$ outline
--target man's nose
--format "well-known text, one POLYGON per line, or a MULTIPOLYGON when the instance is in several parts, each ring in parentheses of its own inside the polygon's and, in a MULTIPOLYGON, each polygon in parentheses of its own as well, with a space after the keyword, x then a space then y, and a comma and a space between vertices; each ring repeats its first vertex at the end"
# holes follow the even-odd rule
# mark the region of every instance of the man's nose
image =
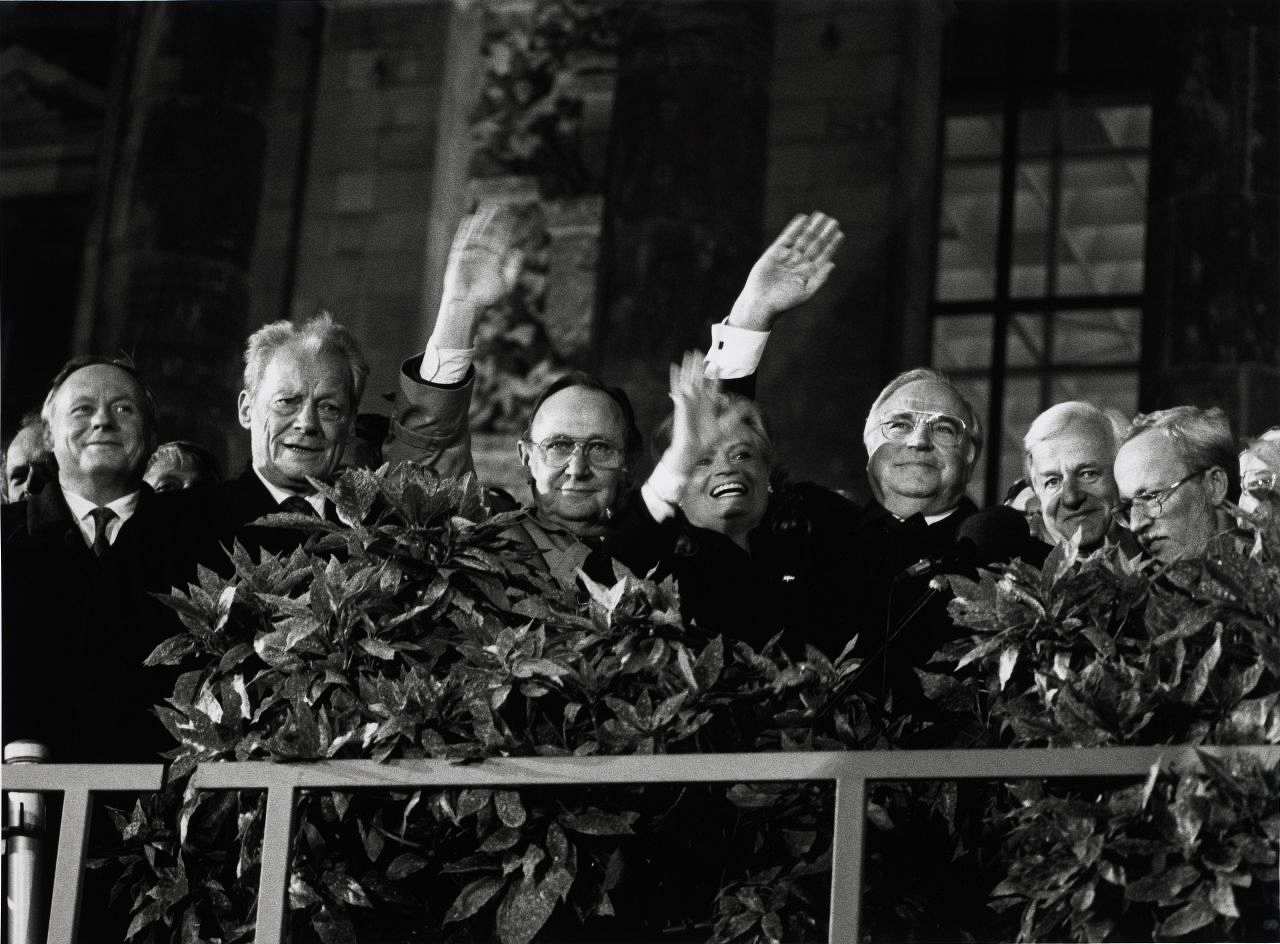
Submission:
POLYGON ((318 411, 315 403, 305 401, 294 416, 293 425, 296 429, 310 432, 319 429, 318 411))
POLYGON ((1070 508, 1074 508, 1083 503, 1086 494, 1077 481, 1073 476, 1066 476, 1063 481, 1061 497, 1062 504, 1070 508))
POLYGON ((932 448, 932 431, 929 423, 921 421, 915 424, 906 441, 906 445, 916 448, 932 448))
POLYGON ((587 459, 585 447, 581 444, 576 444, 566 467, 566 473, 575 478, 587 478, 592 474, 593 470, 587 459))
POLYGON ((92 425, 96 428, 110 428, 115 426, 116 420, 114 412, 108 404, 102 404, 95 409, 92 418, 92 425))

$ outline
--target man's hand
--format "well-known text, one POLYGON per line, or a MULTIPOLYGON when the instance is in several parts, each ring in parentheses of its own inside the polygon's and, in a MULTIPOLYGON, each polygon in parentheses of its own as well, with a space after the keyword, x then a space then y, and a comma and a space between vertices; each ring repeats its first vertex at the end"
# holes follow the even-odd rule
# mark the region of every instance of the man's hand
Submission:
POLYGON ((838 223, 832 218, 820 212, 797 215, 755 263, 729 317, 729 325, 760 331, 770 331, 778 315, 809 300, 825 282, 834 267, 832 257, 843 239, 838 223))
POLYGON ((523 263, 523 253, 515 248, 517 229, 517 214, 508 205, 484 205, 461 221, 450 249, 440 309, 434 334, 435 343, 442 348, 471 348, 476 316, 486 308, 496 303, 513 288, 523 263))

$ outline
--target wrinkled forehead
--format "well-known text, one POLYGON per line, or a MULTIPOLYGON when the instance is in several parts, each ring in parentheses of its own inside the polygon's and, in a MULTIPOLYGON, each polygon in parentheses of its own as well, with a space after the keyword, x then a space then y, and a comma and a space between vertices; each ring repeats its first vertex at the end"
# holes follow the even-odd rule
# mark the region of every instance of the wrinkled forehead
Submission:
POLYGON ((1032 446, 1030 452, 1032 472, 1078 468, 1084 465, 1093 465, 1110 469, 1116 457, 1114 439, 1109 432, 1086 425, 1073 425, 1041 440, 1032 446))
POLYGON ((1251 451, 1242 452, 1239 458, 1239 470, 1242 475, 1265 471, 1275 472, 1280 470, 1280 462, 1269 463, 1265 458, 1251 451))
POLYGON ((894 392, 880 407, 877 413, 877 419, 882 419, 901 412, 911 411, 929 413, 944 413, 969 423, 969 414, 961 400, 949 387, 932 380, 918 380, 906 384, 894 392))
POLYGON ((1171 484, 1191 471, 1190 466, 1170 439, 1157 431, 1148 431, 1138 435, 1121 446, 1117 455, 1114 468, 1116 481, 1121 493, 1128 497, 1146 490, 1163 487, 1171 484))
POLYGON ((603 391, 582 387, 568 387, 557 392, 542 403, 530 426, 530 434, 535 443, 556 435, 582 439, 591 438, 605 439, 622 446, 625 438, 624 420, 617 404, 603 391))
POLYGON ((143 397, 142 388, 136 379, 125 370, 110 364, 92 364, 75 371, 67 376, 57 392, 56 401, 65 404, 76 398, 130 399, 141 404, 143 397))
POLYGON ((258 386, 258 395, 267 396, 283 392, 295 392, 314 391, 319 394, 352 398, 350 366, 339 352, 331 348, 294 344, 284 346, 277 350, 268 361, 258 386))

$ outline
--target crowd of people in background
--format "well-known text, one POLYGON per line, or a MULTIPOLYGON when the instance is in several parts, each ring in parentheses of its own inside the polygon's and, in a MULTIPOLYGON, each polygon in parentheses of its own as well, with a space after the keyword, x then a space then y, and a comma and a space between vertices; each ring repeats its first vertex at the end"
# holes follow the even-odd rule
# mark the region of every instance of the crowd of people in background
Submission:
MULTIPOLYGON (((646 439, 625 392, 585 373, 567 373, 543 391, 515 448, 529 483, 528 513, 514 533, 568 590, 583 579, 613 583, 618 561, 634 573, 676 578, 686 621, 759 647, 773 639, 799 657, 811 646, 834 658, 849 651, 866 659, 864 686, 887 703, 920 705, 915 669, 955 635, 936 576, 1019 558, 1038 566, 1057 542, 1073 541, 1083 555, 1113 543, 1165 565, 1203 554, 1219 540, 1233 540, 1237 516, 1274 514, 1280 468, 1280 426, 1240 443, 1221 409, 1182 405, 1130 418, 1079 400, 1055 405, 1036 418, 1024 436, 1024 475, 1005 504, 981 510, 968 493, 984 440, 982 418, 958 387, 937 371, 919 367, 893 378, 874 401, 862 427, 872 501, 857 503, 836 490, 787 479, 753 381, 771 333, 826 283, 843 236, 835 219, 815 212, 797 216, 758 259, 728 317, 712 326, 708 355, 689 354, 670 371, 671 416, 651 435, 653 471, 640 482, 646 439)), ((463 221, 451 251, 440 309, 427 348, 404 362, 393 416, 357 412, 369 371, 356 338, 329 316, 266 325, 248 339, 236 417, 249 436, 251 464, 234 478, 224 478, 215 454, 196 442, 159 440, 154 397, 133 363, 119 357, 80 357, 68 363, 4 450, 4 740, 26 737, 50 743, 58 760, 152 760, 166 743, 149 707, 163 700, 173 680, 141 666, 174 617, 155 597, 195 579, 201 566, 230 575, 229 548, 237 541, 255 555, 298 547, 304 533, 254 522, 282 510, 340 521, 335 508, 315 488, 347 467, 410 459, 449 477, 473 471, 468 418, 478 317, 512 288, 521 266, 517 218, 509 209, 485 207, 463 221), (29 668, 53 650, 60 655, 57 691, 29 668)), ((494 507, 518 507, 521 498, 493 490, 494 507)))

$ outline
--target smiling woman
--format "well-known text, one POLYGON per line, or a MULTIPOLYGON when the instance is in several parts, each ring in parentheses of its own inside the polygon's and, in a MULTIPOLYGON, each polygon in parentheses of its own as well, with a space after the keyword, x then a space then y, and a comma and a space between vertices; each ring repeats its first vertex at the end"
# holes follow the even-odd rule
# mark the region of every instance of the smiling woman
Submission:
POLYGON ((641 490, 644 501, 635 503, 620 529, 614 553, 639 575, 657 567, 657 577, 675 576, 684 616, 706 631, 759 648, 780 633, 783 649, 800 656, 809 643, 835 658, 849 640, 850 616, 856 611, 849 575, 856 571, 854 543, 850 539, 859 511, 856 505, 836 493, 813 484, 790 484, 775 466, 772 443, 760 408, 749 399, 717 393, 715 382, 704 377, 701 359, 694 355, 672 371, 673 416, 655 434, 655 449, 661 456, 654 474, 641 490))

